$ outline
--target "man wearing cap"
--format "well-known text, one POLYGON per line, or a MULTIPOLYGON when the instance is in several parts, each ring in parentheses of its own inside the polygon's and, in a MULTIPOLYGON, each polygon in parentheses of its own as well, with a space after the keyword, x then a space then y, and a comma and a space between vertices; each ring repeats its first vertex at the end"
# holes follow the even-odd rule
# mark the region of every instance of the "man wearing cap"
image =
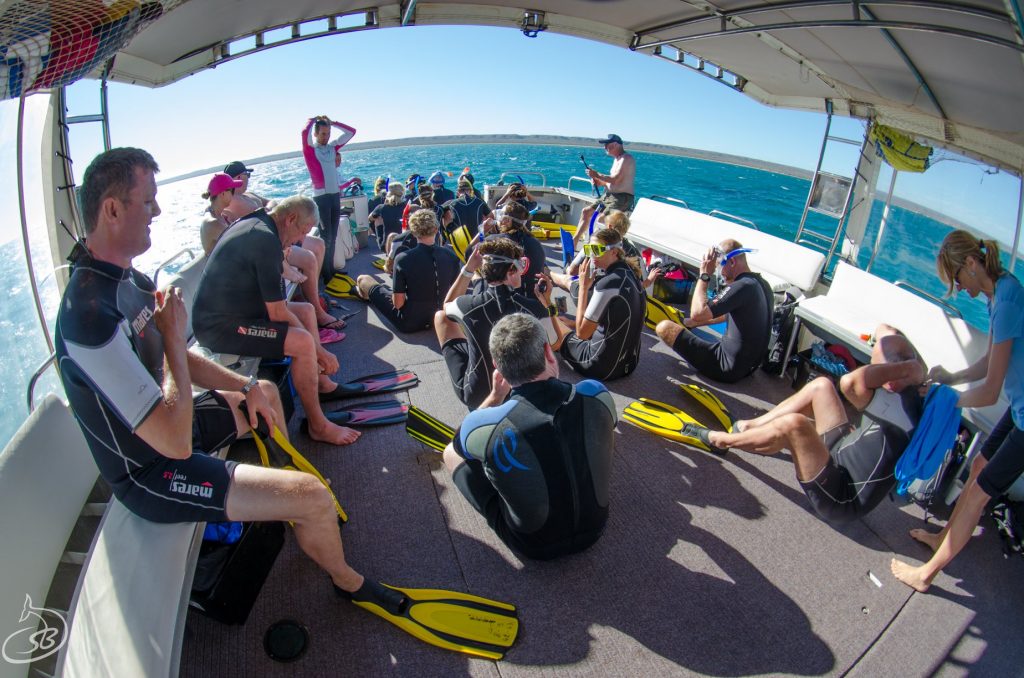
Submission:
POLYGON ((768 283, 759 275, 749 269, 745 255, 753 250, 743 248, 736 240, 728 239, 708 251, 702 260, 700 277, 694 286, 689 317, 685 318, 682 325, 664 319, 655 329, 659 337, 704 376, 720 382, 733 383, 749 375, 761 364, 769 345, 774 304, 774 295, 768 283), (728 322, 726 331, 719 341, 711 341, 697 336, 690 329, 718 323, 728 322), (707 299, 708 284, 719 266, 725 285, 711 301, 707 299))
POLYGON ((224 211, 225 218, 229 224, 236 220, 249 215, 256 210, 267 205, 268 201, 262 197, 248 191, 249 179, 253 170, 249 168, 241 161, 233 161, 224 167, 223 173, 236 180, 242 182, 240 189, 236 191, 231 202, 224 211))
POLYGON ((633 209, 636 167, 635 158, 624 150, 624 143, 618 134, 609 134, 607 138, 597 141, 605 147, 605 153, 615 159, 608 174, 602 174, 588 167, 587 173, 596 187, 604 186, 606 190, 599 200, 584 209, 573 240, 578 243, 584 232, 589 230, 589 223, 595 209, 602 211, 613 209, 629 213, 633 209))

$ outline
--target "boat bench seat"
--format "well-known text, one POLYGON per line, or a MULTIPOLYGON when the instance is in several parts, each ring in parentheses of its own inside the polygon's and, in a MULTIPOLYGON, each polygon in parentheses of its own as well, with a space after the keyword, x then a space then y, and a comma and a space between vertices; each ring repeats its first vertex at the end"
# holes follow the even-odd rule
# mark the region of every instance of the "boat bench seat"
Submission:
POLYGON ((812 289, 817 282, 825 262, 825 254, 737 223, 677 206, 642 197, 637 203, 630 217, 631 224, 628 236, 632 242, 672 257, 693 268, 698 268, 707 250, 726 239, 735 239, 745 247, 757 250, 746 256, 751 269, 761 274, 776 291, 796 286, 802 293, 812 289))
MULTIPOLYGON (((928 367, 941 365, 954 372, 963 369, 984 355, 988 347, 987 336, 960 318, 951 316, 939 306, 907 290, 844 262, 838 262, 828 294, 801 299, 795 311, 796 321, 814 334, 848 347, 857 358, 864 362, 870 360, 871 348, 863 337, 872 336, 878 324, 885 323, 897 328, 912 342, 928 367)), ((987 434, 1008 406, 1002 397, 999 403, 988 408, 965 410, 964 416, 987 434)), ((962 384, 960 391, 968 387, 962 384)))

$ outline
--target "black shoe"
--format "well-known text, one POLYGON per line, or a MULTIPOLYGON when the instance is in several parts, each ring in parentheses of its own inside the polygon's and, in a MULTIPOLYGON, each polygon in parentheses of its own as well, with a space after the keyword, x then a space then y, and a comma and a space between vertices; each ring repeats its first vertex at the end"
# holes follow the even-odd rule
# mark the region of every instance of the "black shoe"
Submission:
POLYGON ((710 429, 694 424, 686 423, 683 427, 681 433, 686 436, 699 440, 702 444, 706 446, 710 452, 719 456, 725 456, 728 451, 726 448, 721 448, 716 446, 711 443, 709 437, 710 429))

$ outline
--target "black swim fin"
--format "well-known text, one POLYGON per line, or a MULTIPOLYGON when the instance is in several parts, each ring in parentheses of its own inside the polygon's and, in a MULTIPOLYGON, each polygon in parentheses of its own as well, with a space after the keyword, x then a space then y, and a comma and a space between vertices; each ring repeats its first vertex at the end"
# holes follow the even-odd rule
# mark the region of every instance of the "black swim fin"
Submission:
POLYGON ((452 440, 455 433, 454 429, 416 406, 410 406, 406 423, 406 431, 409 436, 419 441, 438 452, 443 452, 446 447, 452 440))
POLYGON ((324 292, 336 298, 349 298, 362 300, 362 298, 358 295, 356 281, 348 275, 341 273, 335 273, 332 279, 325 285, 324 292))
MULTIPOLYGON (((391 400, 377 401, 357 404, 324 413, 326 418, 331 422, 340 426, 378 426, 405 422, 408 416, 409 406, 397 400, 391 400)), ((304 417, 299 427, 304 433, 308 428, 308 422, 304 417)))
POLYGON ((419 383, 418 376, 410 370, 400 369, 392 371, 364 376, 349 382, 337 385, 333 391, 319 394, 320 402, 326 402, 344 398, 355 397, 371 393, 382 393, 402 390, 414 387, 419 383))
POLYGON ((516 606, 464 593, 443 590, 400 588, 365 579, 362 587, 352 594, 335 587, 338 594, 425 642, 438 647, 474 656, 500 660, 516 641, 519 625, 516 606))
MULTIPOLYGON (((271 427, 267 421, 261 416, 257 414, 257 427, 253 430, 253 438, 263 466, 270 468, 277 468, 304 472, 315 476, 327 488, 330 493, 339 517, 342 522, 348 522, 348 517, 334 493, 329 482, 322 476, 318 470, 295 449, 276 426, 271 427)), ((248 409, 244 401, 239 406, 244 416, 248 419, 248 409)))

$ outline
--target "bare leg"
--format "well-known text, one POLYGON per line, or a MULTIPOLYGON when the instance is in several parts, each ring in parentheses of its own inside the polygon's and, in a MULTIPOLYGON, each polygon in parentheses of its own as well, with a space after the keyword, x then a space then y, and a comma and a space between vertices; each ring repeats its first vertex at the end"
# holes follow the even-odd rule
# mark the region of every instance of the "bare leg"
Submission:
POLYGON ((456 453, 452 444, 448 444, 443 452, 443 460, 447 469, 452 474, 458 466, 466 461, 457 453, 456 453))
POLYGON ((370 293, 374 287, 380 284, 376 279, 369 275, 358 275, 356 289, 357 293, 364 301, 368 301, 370 293))
MULTIPOLYGON (((295 388, 307 416, 310 435, 314 440, 340 445, 352 443, 360 436, 359 432, 352 429, 334 424, 324 416, 317 393, 332 391, 335 385, 326 374, 321 374, 320 354, 326 352, 319 345, 316 333, 313 309, 309 304, 290 303, 289 305, 306 327, 307 329, 289 328, 285 341, 285 354, 292 357, 292 377, 295 388), (309 330, 309 324, 313 324, 313 330, 309 330)), ((336 358, 331 373, 337 370, 336 358)))
MULTIPOLYGON (((305 281, 300 284, 300 288, 306 301, 313 305, 316 316, 316 322, 318 326, 323 326, 338 322, 335 318, 322 309, 317 302, 319 292, 318 287, 318 274, 320 266, 314 253, 303 248, 293 246, 289 251, 288 262, 303 272, 306 276, 305 281)), ((334 329, 342 329, 343 325, 334 329)))
POLYGON ((819 377, 806 385, 796 393, 781 402, 768 412, 754 419, 737 421, 733 429, 740 432, 766 425, 776 418, 792 413, 800 413, 814 421, 819 435, 847 422, 846 412, 841 400, 830 380, 825 377, 819 377))
POLYGON ((765 424, 739 433, 710 432, 709 439, 714 445, 724 448, 735 448, 758 454, 769 455, 787 447, 791 452, 798 480, 804 481, 814 478, 829 461, 829 453, 815 425, 807 416, 797 412, 792 412, 775 417, 765 424))
POLYGON ((231 520, 258 521, 293 521, 297 541, 301 549, 330 575, 335 585, 349 592, 355 591, 363 584, 363 577, 346 563, 333 502, 329 492, 317 478, 305 473, 240 464, 236 467, 227 498, 227 514, 231 520))
POLYGON ((967 543, 979 521, 986 505, 991 497, 974 482, 967 488, 958 501, 955 511, 944 531, 944 537, 930 560, 917 568, 895 558, 891 562, 891 570, 894 576, 902 582, 922 593, 928 589, 937 574, 952 561, 967 543))
POLYGON ((656 327, 655 331, 661 341, 670 347, 672 347, 679 335, 685 328, 681 325, 670 320, 662 320, 656 327))
POLYGON ((435 312, 434 319, 434 328, 440 347, 452 339, 466 339, 465 334, 459 325, 448 318, 443 310, 435 312))
MULTIPOLYGON (((306 235, 303 240, 302 249, 312 253, 316 259, 316 267, 315 271, 319 271, 324 259, 326 250, 326 245, 323 239, 316 236, 306 235)), ((315 277, 314 272, 304 271, 308 276, 315 277)))
MULTIPOLYGON (((942 530, 938 532, 933 532, 920 528, 912 529, 909 533, 912 538, 928 546, 932 551, 936 551, 947 535, 951 526, 960 519, 957 515, 962 512, 965 503, 958 500, 951 516, 942 530)), ((975 485, 978 476, 987 463, 986 459, 979 454, 972 463, 970 474, 960 496, 964 498, 975 485)))
POLYGON ((584 233, 586 233, 589 229, 590 220, 596 208, 592 206, 586 208, 582 211, 580 219, 573 237, 574 245, 578 247, 580 241, 584 233))

